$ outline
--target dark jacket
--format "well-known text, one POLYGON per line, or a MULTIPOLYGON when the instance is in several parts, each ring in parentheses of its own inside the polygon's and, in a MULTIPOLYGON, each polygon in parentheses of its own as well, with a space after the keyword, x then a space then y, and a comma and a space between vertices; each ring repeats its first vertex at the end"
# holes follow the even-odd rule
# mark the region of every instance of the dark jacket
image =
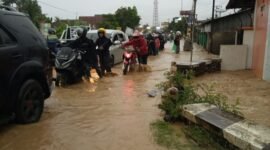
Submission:
POLYGON ((181 37, 180 36, 176 36, 174 42, 174 43, 176 46, 180 46, 180 39, 181 37))
POLYGON ((80 38, 79 38, 70 44, 69 46, 74 49, 77 49, 86 51, 86 53, 83 58, 84 58, 85 61, 91 64, 96 64, 98 60, 97 59, 97 52, 95 47, 96 47, 93 41, 94 40, 91 40, 86 37, 86 33, 80 38))
POLYGON ((96 43, 95 43, 98 48, 97 48, 99 53, 102 54, 108 54, 106 55, 110 54, 110 53, 109 49, 112 44, 111 40, 108 38, 104 36, 105 37, 101 37, 97 39, 96 43), (100 48, 103 47, 103 49, 100 48))

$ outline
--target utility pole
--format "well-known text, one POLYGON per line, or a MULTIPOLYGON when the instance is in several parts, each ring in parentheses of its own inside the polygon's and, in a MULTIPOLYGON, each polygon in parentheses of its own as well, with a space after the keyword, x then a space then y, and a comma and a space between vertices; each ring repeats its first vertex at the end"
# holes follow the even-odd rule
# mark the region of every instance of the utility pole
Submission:
POLYGON ((196 19, 196 12, 197 0, 194 0, 193 3, 193 12, 192 16, 193 14, 192 23, 192 37, 191 35, 192 40, 191 38, 192 46, 190 58, 190 63, 192 63, 193 59, 193 50, 194 36, 196 19))
POLYGON ((215 18, 215 0, 213 0, 212 13, 211 25, 210 38, 210 47, 208 52, 210 53, 212 51, 213 45, 213 25, 212 25, 215 18))

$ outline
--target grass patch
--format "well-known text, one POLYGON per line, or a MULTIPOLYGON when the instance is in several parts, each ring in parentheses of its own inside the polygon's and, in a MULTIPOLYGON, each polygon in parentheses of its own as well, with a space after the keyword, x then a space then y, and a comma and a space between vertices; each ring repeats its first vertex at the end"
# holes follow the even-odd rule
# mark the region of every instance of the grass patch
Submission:
POLYGON ((165 147, 169 150, 200 150, 203 148, 198 147, 195 143, 191 141, 186 139, 185 134, 180 131, 181 130, 177 130, 172 126, 173 125, 166 122, 158 120, 152 123, 151 124, 151 130, 154 136, 154 139, 157 144, 161 146, 165 147))
POLYGON ((190 125, 192 126, 186 126, 184 130, 185 134, 190 138, 194 140, 199 146, 206 149, 210 149, 225 150, 222 146, 218 144, 219 140, 218 142, 219 137, 218 137, 213 134, 212 134, 206 130, 200 127, 195 125, 190 125))

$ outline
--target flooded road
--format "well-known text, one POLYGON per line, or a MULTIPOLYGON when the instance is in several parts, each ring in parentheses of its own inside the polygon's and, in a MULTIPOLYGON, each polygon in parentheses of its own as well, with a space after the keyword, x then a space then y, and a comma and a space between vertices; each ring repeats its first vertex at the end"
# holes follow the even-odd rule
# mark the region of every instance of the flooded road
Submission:
POLYGON ((8 125, 0 128, 0 150, 76 150, 74 149, 86 150, 157 150, 162 148, 155 144, 149 127, 150 123, 160 118, 160 111, 157 107, 161 97, 149 98, 146 93, 150 90, 154 89, 156 84, 164 79, 163 73, 169 70, 171 61, 179 58, 169 51, 155 57, 150 57, 149 64, 152 68, 152 72, 138 73, 131 73, 126 76, 122 76, 121 65, 118 65, 112 69, 119 76, 104 78, 95 83, 84 82, 64 88, 55 88, 51 98, 46 101, 44 113, 40 122, 36 124, 28 125, 8 125))
MULTIPOLYGON (((188 52, 183 52, 179 55, 175 55, 169 49, 158 56, 149 58, 149 65, 153 68, 151 72, 138 73, 138 72, 131 73, 126 76, 122 76, 121 64, 114 67, 112 71, 118 74, 116 77, 106 77, 95 83, 84 82, 64 88, 55 88, 51 97, 46 101, 44 113, 39 123, 28 125, 14 125, 10 124, 0 128, 0 149, 3 150, 96 150, 160 150, 165 149, 155 144, 149 124, 158 119, 162 118, 160 111, 157 107, 160 101, 160 97, 150 98, 147 96, 147 92, 155 88, 155 85, 164 80, 163 74, 170 69, 171 61, 183 62, 188 61, 190 56, 188 52)), ((206 53, 199 50, 195 52, 194 60, 212 57, 206 53)))

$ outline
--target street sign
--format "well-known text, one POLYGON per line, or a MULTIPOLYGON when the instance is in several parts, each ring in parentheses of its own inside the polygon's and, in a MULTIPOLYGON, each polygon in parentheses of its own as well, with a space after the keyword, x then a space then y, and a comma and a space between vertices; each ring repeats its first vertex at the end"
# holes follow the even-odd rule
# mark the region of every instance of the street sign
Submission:
POLYGON ((191 10, 188 10, 184 11, 180 11, 180 15, 183 16, 189 16, 193 15, 193 11, 191 10))

